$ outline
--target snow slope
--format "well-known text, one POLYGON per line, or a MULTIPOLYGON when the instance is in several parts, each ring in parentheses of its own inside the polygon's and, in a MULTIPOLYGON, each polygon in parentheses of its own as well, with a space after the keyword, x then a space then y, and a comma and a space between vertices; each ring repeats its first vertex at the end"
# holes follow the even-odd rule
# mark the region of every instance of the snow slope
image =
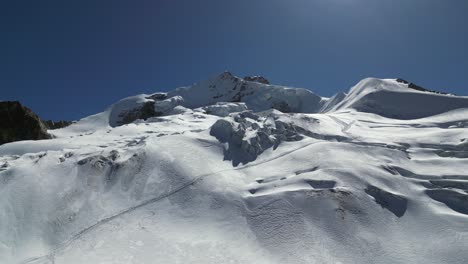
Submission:
POLYGON ((438 94, 430 92, 420 91, 408 88, 408 84, 401 83, 394 79, 383 79, 369 78, 363 80, 353 87, 346 96, 332 107, 329 111, 352 108, 358 111, 378 114, 385 117, 401 119, 412 119, 426 117, 446 112, 451 110, 463 108, 468 108, 468 97, 438 94))
POLYGON ((162 94, 140 95, 122 100, 101 113, 85 118, 66 128, 48 131, 57 137, 50 140, 16 142, 0 146, 0 263, 308 263, 466 263, 468 255, 468 109, 464 108, 467 98, 414 91, 393 80, 365 79, 347 93, 328 99, 319 97, 308 91, 250 82, 224 74, 214 80, 162 94), (147 102, 154 103, 157 116, 119 126, 120 118, 135 113, 147 102), (241 96, 241 100, 233 100, 233 88, 246 83, 250 94, 241 96))

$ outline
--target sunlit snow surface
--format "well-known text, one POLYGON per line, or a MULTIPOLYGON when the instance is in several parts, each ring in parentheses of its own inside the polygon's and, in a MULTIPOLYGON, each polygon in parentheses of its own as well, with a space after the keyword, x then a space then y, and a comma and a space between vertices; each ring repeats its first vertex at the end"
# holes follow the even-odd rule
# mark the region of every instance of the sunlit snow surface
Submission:
MULTIPOLYGON (((260 121, 244 118, 246 142, 258 136, 258 127, 276 125, 270 119, 287 123, 301 138, 282 142, 261 152, 255 160, 235 166, 227 153, 230 143, 222 143, 210 133, 210 127, 222 117, 189 110, 184 113, 154 118, 118 127, 109 126, 109 111, 87 118, 65 129, 50 131, 57 137, 51 140, 18 142, 0 146, 0 263, 139 263, 466 263, 468 255, 468 109, 462 107, 468 99, 408 91, 415 100, 412 106, 395 103, 393 109, 378 96, 369 96, 373 87, 381 85, 376 92, 386 92, 392 84, 399 93, 404 93, 394 81, 386 80, 366 80, 346 97, 341 96, 323 113, 284 114, 276 111, 260 114, 260 121), (457 107, 427 105, 426 96, 433 102, 455 99, 457 107), (400 119, 390 118, 390 109, 400 119), (388 118, 380 115, 386 110, 388 118), (373 104, 378 108, 372 114, 373 104)), ((233 121, 235 113, 225 119, 233 121)))

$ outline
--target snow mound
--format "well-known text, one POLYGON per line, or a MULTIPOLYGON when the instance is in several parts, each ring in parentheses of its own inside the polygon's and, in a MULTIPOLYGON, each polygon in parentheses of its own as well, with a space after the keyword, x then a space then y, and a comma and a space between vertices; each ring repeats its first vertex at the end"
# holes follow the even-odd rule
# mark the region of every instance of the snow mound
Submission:
POLYGON ((349 93, 335 105, 331 107, 327 107, 326 111, 334 111, 352 108, 358 111, 378 114, 385 117, 405 120, 421 118, 436 115, 456 109, 464 108, 468 108, 468 97, 465 97, 434 93, 429 91, 420 91, 415 89, 409 88, 407 83, 403 83, 393 79, 384 79, 368 78, 361 81, 349 91, 349 93))

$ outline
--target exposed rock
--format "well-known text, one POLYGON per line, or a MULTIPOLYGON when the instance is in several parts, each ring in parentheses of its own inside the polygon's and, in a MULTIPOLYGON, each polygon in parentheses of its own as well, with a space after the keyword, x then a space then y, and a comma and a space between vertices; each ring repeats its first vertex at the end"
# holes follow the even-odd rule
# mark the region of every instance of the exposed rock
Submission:
POLYGON ((128 111, 124 111, 118 114, 119 122, 118 120, 117 125, 122 125, 131 123, 136 120, 141 119, 145 120, 151 117, 153 117, 157 115, 157 114, 154 108, 154 103, 153 101, 150 101, 143 103, 140 107, 134 108, 128 111))
POLYGON ((137 120, 147 120, 148 118, 174 114, 175 113, 180 113, 186 111, 187 109, 175 108, 181 105, 184 101, 183 96, 175 96, 169 97, 164 93, 156 93, 150 96, 140 95, 126 98, 113 105, 110 111, 109 124, 114 127, 131 123, 137 120))
POLYGON ((411 82, 409 82, 403 79, 399 78, 395 81, 409 85, 408 86, 408 88, 420 91, 429 92, 439 94, 450 94, 448 93, 438 91, 430 90, 417 85, 411 82))
POLYGON ((68 121, 62 120, 58 121, 46 120, 44 121, 43 119, 43 124, 45 125, 47 129, 52 129, 50 130, 57 129, 58 129, 66 127, 72 124, 74 122, 72 121, 68 121))
POLYGON ((283 101, 274 101, 272 104, 272 108, 280 111, 284 113, 288 113, 293 111, 292 110, 290 106, 287 102, 283 101))
POLYGON ((163 100, 167 99, 167 93, 157 92, 159 93, 155 93, 145 98, 149 99, 158 100, 163 100))
POLYGON ((5 101, 0 103, 0 144, 22 140, 31 140, 48 139, 52 137, 47 132, 45 126, 37 115, 28 108, 23 106, 17 101, 5 101))
POLYGON ((247 76, 243 78, 246 81, 256 82, 264 84, 270 84, 270 83, 267 79, 262 76, 247 76))

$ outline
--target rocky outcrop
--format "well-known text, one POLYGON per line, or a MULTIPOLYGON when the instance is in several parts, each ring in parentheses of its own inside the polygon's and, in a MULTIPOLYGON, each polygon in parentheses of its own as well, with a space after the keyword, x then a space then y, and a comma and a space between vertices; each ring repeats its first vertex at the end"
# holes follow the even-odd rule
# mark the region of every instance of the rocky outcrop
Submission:
POLYGON ((147 97, 146 98, 146 99, 157 100, 163 100, 167 99, 167 93, 160 92, 156 92, 158 93, 155 93, 147 97))
POLYGON ((420 91, 429 92, 438 94, 442 94, 446 95, 450 93, 447 93, 438 91, 430 90, 417 85, 411 82, 409 82, 403 79, 399 78, 396 81, 400 83, 407 84, 408 86, 408 88, 420 91))
POLYGON ((139 119, 145 120, 151 117, 153 117, 157 115, 157 114, 154 108, 154 102, 152 101, 147 101, 147 102, 140 104, 142 105, 135 106, 135 108, 120 112, 118 115, 118 120, 116 124, 117 126, 119 125, 123 125, 131 123, 139 119))
POLYGON ((110 111, 110 115, 109 124, 114 127, 131 123, 137 120, 147 120, 148 118, 166 115, 177 114, 182 112, 185 110, 180 107, 184 100, 181 96, 175 96, 169 97, 164 93, 156 93, 149 96, 144 95, 140 95, 126 98, 113 105, 110 111))
POLYGON ((256 82, 269 85, 270 83, 267 79, 262 76, 247 76, 243 78, 245 81, 256 82))
POLYGON ((46 128, 51 130, 63 128, 68 126, 72 124, 74 122, 70 121, 61 120, 59 121, 46 120, 44 121, 43 119, 43 123, 46 127, 46 128))
POLYGON ((48 139, 52 137, 47 132, 46 127, 38 116, 28 108, 23 106, 17 101, 5 101, 0 103, 0 144, 4 144, 10 142, 24 140, 31 140, 48 139))

